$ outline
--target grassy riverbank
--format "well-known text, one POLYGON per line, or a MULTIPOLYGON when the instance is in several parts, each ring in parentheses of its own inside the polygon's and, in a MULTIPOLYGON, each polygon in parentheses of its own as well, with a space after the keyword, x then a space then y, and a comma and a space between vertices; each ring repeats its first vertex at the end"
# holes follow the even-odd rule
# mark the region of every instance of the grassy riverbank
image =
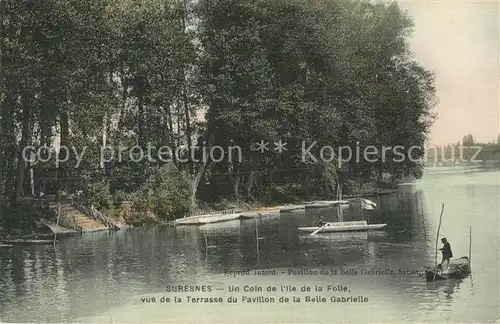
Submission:
POLYGON ((31 237, 50 234, 50 231, 45 227, 40 225, 38 222, 43 219, 51 219, 55 217, 50 210, 49 205, 47 201, 30 199, 23 199, 19 204, 13 204, 5 201, 0 204, 0 241, 3 239, 27 237, 31 237))
MULTIPOLYGON (((156 201, 151 197, 151 191, 145 200, 144 195, 135 195, 133 199, 127 200, 122 196, 110 195, 108 191, 101 187, 94 187, 90 197, 87 197, 86 204, 91 204, 108 216, 116 219, 123 223, 134 226, 152 225, 182 217, 188 213, 187 195, 175 201, 181 206, 166 206, 161 202, 156 201), (155 213, 160 210, 161 214, 155 213)), ((4 202, 0 207, 0 238, 24 237, 47 234, 47 228, 39 223, 42 219, 54 222, 57 220, 57 214, 50 206, 51 200, 45 199, 33 199, 27 198, 18 203, 4 202)), ((223 198, 210 202, 198 201, 194 212, 205 212, 233 209, 245 211, 251 211, 256 209, 317 200, 331 200, 336 198, 329 195, 320 195, 294 194, 285 187, 275 186, 269 190, 270 192, 265 199, 253 200, 246 199, 223 198)), ((373 181, 368 183, 360 184, 353 181, 348 181, 344 188, 343 198, 363 196, 370 196, 392 192, 396 185, 387 181, 373 181)))

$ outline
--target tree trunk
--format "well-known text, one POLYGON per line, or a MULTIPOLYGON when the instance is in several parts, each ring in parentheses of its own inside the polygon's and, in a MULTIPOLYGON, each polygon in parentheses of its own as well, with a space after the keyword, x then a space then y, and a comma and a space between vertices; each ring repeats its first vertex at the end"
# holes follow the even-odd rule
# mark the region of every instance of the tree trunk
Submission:
POLYGON ((251 171, 249 178, 247 182, 246 189, 246 196, 252 199, 253 199, 253 197, 251 193, 255 178, 255 171, 251 171))
POLYGON ((176 140, 177 144, 176 147, 179 148, 181 144, 180 140, 181 128, 180 105, 180 101, 178 98, 176 107, 177 127, 177 136, 176 140))
MULTIPOLYGON (((196 193, 200 182, 208 166, 211 161, 211 159, 203 159, 203 160, 197 171, 197 173, 192 183, 191 198, 190 197, 189 207, 189 211, 190 213, 194 210, 196 202, 196 193)), ((209 136, 209 137, 207 149, 209 152, 213 145, 215 140, 215 136, 213 134, 209 136)))
POLYGON ((145 137, 144 130, 144 107, 142 91, 139 91, 138 102, 138 119, 139 117, 138 124, 138 143, 141 148, 145 148, 144 141, 145 137))
MULTIPOLYGON (((186 126, 186 133, 187 145, 189 156, 191 156, 192 142, 191 136, 192 136, 191 126, 190 119, 190 114, 188 102, 187 85, 186 67, 185 63, 182 67, 182 90, 185 120, 186 126)), ((187 10, 185 1, 183 1, 183 7, 182 24, 183 32, 186 32, 186 18, 187 10)), ((193 174, 193 161, 189 160, 188 163, 188 169, 190 174, 193 174)))
MULTIPOLYGON (((169 143, 171 146, 172 152, 175 152, 176 142, 174 136, 175 132, 174 131, 173 120, 172 113, 170 109, 170 107, 165 107, 167 121, 169 132, 169 143)), ((177 165, 177 160, 175 159, 173 159, 175 165, 177 165)))
MULTIPOLYGON (((67 180, 66 177, 67 174, 66 169, 66 162, 60 162, 57 171, 56 192, 56 196, 55 198, 56 202, 60 202, 62 197, 62 191, 67 180)), ((69 136, 69 116, 68 112, 62 112, 61 114, 60 129, 61 133, 60 134, 60 146, 68 146, 69 136)), ((65 158, 62 151, 60 149, 59 154, 59 159, 61 160, 65 158)))
MULTIPOLYGON (((40 146, 43 147, 44 146, 50 149, 52 134, 52 126, 51 124, 53 120, 50 108, 49 100, 46 98, 49 96, 48 89, 45 89, 42 94, 42 101, 40 121, 41 134, 40 137, 40 146)), ((39 161, 33 165, 34 173, 34 182, 35 196, 40 197, 42 190, 45 190, 45 185, 44 185, 47 181, 48 174, 45 170, 45 166, 42 166, 39 161)))
POLYGON ((239 200, 240 196, 239 195, 239 190, 241 181, 241 177, 239 174, 235 174, 233 178, 233 194, 235 199, 238 200, 239 200))
POLYGON ((34 164, 32 168, 33 172, 34 190, 34 196, 36 197, 40 197, 42 188, 42 184, 43 178, 42 173, 42 169, 39 165, 38 163, 36 164, 34 164))
MULTIPOLYGON (((185 117, 186 129, 187 147, 189 156, 191 156, 192 143, 191 134, 192 136, 190 121, 190 116, 188 103, 188 99, 186 91, 187 86, 186 85, 186 78, 184 77, 183 93, 184 109, 185 117)), ((188 169, 190 174, 193 174, 193 161, 189 160, 188 163, 188 169)))
POLYGON ((15 194, 14 199, 15 203, 20 203, 22 197, 25 174, 26 162, 23 153, 24 148, 29 144, 31 136, 30 127, 31 104, 27 87, 25 87, 24 92, 22 97, 23 105, 23 109, 22 130, 20 143, 18 153, 18 160, 16 173, 15 188, 15 194))
POLYGON ((3 186, 1 194, 5 197, 12 198, 13 181, 14 171, 14 164, 16 153, 15 146, 15 138, 14 134, 15 126, 15 122, 14 118, 16 105, 16 88, 11 77, 6 77, 5 81, 6 85, 5 100, 4 98, 2 109, 1 127, 2 135, 0 140, 1 142, 1 148, 3 151, 3 157, 0 161, 1 178, 4 179, 3 186))
POLYGON ((128 96, 128 84, 123 72, 122 70, 121 75, 122 93, 120 107, 118 114, 118 123, 116 131, 116 134, 113 135, 114 143, 119 143, 119 136, 121 133, 122 128, 124 125, 124 119, 126 111, 126 103, 128 96))

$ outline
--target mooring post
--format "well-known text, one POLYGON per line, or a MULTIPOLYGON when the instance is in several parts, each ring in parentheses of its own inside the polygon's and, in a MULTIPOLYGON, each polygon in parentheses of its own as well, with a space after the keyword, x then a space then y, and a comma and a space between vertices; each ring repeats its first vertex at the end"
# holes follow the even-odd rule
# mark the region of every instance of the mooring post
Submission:
POLYGON ((420 202, 421 214, 423 229, 424 235, 424 239, 427 243, 426 229, 425 224, 425 219, 423 210, 423 206, 422 195, 420 195, 420 202))
POLYGON ((471 241, 472 237, 471 232, 471 227, 470 225, 469 238, 469 269, 471 266, 471 241))
POLYGON ((260 257, 259 241, 258 224, 258 217, 255 217, 256 234, 256 246, 257 258, 257 262, 259 261, 260 257))

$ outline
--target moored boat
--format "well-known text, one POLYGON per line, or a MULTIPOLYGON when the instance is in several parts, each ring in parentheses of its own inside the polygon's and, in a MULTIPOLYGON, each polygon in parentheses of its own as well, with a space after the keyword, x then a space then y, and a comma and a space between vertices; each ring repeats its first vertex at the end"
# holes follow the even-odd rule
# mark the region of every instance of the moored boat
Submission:
POLYGON ((426 281, 430 282, 438 280, 455 279, 462 279, 466 277, 470 274, 470 263, 469 258, 464 256, 459 258, 450 260, 449 266, 442 268, 440 266, 434 267, 426 267, 425 274, 426 281))
POLYGON ((255 211, 260 213, 271 212, 278 212, 280 211, 280 207, 278 206, 275 206, 271 207, 263 207, 255 209, 255 211))
POLYGON ((230 211, 232 212, 223 212, 211 214, 200 215, 181 218, 175 220, 175 225, 201 225, 211 223, 223 222, 238 219, 240 218, 240 212, 230 211))
POLYGON ((28 245, 47 244, 53 244, 54 240, 33 239, 13 239, 11 240, 4 240, 3 242, 7 244, 14 245, 28 245))
POLYGON ((280 214, 280 207, 278 206, 276 207, 267 207, 259 208, 255 210, 259 215, 260 216, 271 216, 271 215, 275 216, 280 214))
POLYGON ((305 204, 301 204, 303 205, 288 205, 280 206, 280 212, 290 212, 292 211, 305 209, 305 204))
POLYGON ((199 228, 200 231, 208 233, 213 233, 232 232, 239 231, 241 226, 241 221, 238 219, 234 219, 232 220, 223 222, 209 223, 201 225, 199 228))
POLYGON ((323 208, 334 207, 339 206, 345 208, 349 206, 349 201, 345 200, 336 200, 332 201, 316 201, 309 203, 305 204, 305 208, 323 208))
POLYGON ((365 221, 353 221, 349 222, 335 222, 327 223, 322 227, 314 226, 316 227, 299 227, 298 230, 302 232, 317 233, 343 232, 356 231, 364 231, 381 229, 387 226, 387 224, 369 224, 365 221))
POLYGON ((240 218, 243 219, 251 219, 262 216, 256 211, 250 211, 246 212, 242 212, 240 215, 240 218))

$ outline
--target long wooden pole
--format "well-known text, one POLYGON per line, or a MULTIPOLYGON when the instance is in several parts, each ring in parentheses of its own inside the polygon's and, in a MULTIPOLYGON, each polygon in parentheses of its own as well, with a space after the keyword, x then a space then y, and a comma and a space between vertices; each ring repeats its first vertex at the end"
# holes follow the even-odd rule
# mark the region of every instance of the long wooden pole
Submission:
POLYGON ((310 234, 311 235, 315 235, 316 234, 326 227, 326 224, 324 225, 310 234))
POLYGON ((443 202, 442 207, 439 222, 437 233, 435 249, 435 263, 437 266, 437 257, 438 245, 440 229, 442 221, 442 218, 445 204, 443 202))
POLYGON ((425 219, 423 211, 423 207, 422 196, 420 195, 421 210, 421 214, 423 227, 424 237, 424 239, 427 243, 426 229, 425 224, 425 219))
POLYGON ((258 220, 256 216, 255 220, 255 224, 256 228, 255 226, 256 236, 256 244, 257 256, 259 259, 259 239, 258 224, 258 220))
MULTIPOLYGON (((343 211, 341 207, 341 203, 338 204, 338 208, 337 210, 338 214, 339 222, 343 222, 343 211)), ((341 201, 342 199, 342 187, 339 183, 338 188, 338 201, 341 201)))
POLYGON ((472 238, 471 231, 471 227, 470 225, 469 240, 469 269, 471 265, 471 242, 472 238))

